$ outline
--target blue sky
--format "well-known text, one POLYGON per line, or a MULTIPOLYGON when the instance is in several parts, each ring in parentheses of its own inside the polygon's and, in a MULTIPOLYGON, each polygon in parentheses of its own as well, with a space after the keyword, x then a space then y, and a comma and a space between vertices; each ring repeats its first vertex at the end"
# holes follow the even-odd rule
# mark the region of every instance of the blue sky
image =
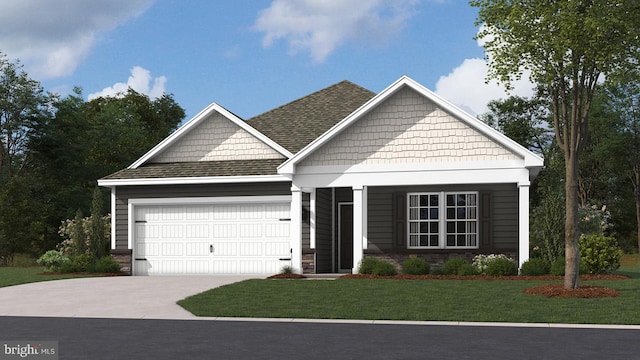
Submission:
MULTIPOLYGON (((75 85, 81 87, 86 98, 102 95, 111 96, 129 86, 152 97, 164 92, 171 93, 191 118, 213 101, 244 118, 248 118, 345 79, 378 92, 405 74, 473 114, 483 113, 489 100, 506 96, 499 84, 484 84, 486 66, 483 49, 473 38, 479 29, 474 24, 477 11, 462 0, 116 0, 3 0, 0 4, 0 50, 13 60, 20 59, 31 77, 41 82, 46 90, 67 96, 75 85)), ((513 90, 516 95, 531 95, 531 86, 524 80, 513 90)))

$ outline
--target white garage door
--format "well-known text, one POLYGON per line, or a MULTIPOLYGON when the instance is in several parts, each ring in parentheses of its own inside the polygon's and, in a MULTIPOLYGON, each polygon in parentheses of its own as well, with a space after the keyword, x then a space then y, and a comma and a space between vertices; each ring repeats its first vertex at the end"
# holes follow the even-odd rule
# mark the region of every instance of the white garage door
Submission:
POLYGON ((276 274, 285 265, 290 265, 290 224, 288 220, 290 216, 290 203, 234 203, 236 204, 139 206, 135 206, 134 274, 139 275, 182 274, 276 274))

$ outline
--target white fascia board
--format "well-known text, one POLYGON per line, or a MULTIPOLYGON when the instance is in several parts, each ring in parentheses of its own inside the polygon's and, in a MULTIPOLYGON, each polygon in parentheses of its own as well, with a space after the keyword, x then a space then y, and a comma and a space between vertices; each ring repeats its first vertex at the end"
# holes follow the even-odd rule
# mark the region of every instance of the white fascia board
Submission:
POLYGON ((405 75, 382 91, 319 137, 305 147, 294 156, 286 161, 278 167, 279 174, 294 174, 296 170, 295 165, 301 161, 359 119, 405 86, 408 86, 460 120, 525 159, 525 167, 530 168, 543 167, 543 159, 540 157, 481 121, 475 117, 465 112, 453 104, 437 95, 414 80, 405 75))
POLYGON ((523 169, 523 160, 504 160, 502 161, 478 161, 472 162, 424 163, 377 164, 336 165, 320 166, 301 166, 296 168, 296 175, 301 174, 329 174, 352 173, 365 173, 374 174, 384 172, 392 172, 441 171, 450 170, 469 171, 499 169, 523 169))
POLYGON ((239 118, 221 106, 214 102, 209 105, 177 130, 159 143, 144 155, 127 168, 132 169, 137 168, 174 143, 189 132, 193 128, 211 114, 217 112, 243 129, 287 158, 294 156, 290 152, 249 125, 243 120, 239 118))
MULTIPOLYGON (((158 205, 199 204, 236 204, 240 203, 244 204, 249 203, 289 203, 291 200, 291 195, 267 195, 263 196, 244 196, 222 197, 194 197, 172 198, 134 198, 128 200, 128 205, 131 206, 158 205)), ((130 212, 130 216, 135 213, 130 212)))
POLYGON ((292 180, 287 177, 279 175, 259 175, 257 176, 232 176, 210 177, 196 177, 174 178, 154 178, 132 179, 112 179, 98 180, 98 185, 106 187, 121 186, 148 185, 175 185, 198 184, 234 183, 270 182, 288 182, 292 180))
POLYGON ((306 187, 343 187, 366 186, 400 186, 423 185, 447 185, 516 183, 520 185, 530 185, 529 170, 522 168, 514 168, 510 169, 484 169, 471 171, 464 170, 419 171, 364 173, 295 174, 293 181, 296 185, 306 187))

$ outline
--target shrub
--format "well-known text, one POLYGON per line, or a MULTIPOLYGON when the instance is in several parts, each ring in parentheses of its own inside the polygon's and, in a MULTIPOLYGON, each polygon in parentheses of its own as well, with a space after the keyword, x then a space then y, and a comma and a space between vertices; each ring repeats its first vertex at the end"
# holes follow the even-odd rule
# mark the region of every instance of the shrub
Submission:
POLYGON ((45 266, 47 271, 53 271, 55 272, 59 271, 61 266, 65 263, 70 261, 68 257, 61 253, 55 250, 49 250, 38 259, 37 262, 39 264, 45 266))
POLYGON ((490 254, 486 255, 481 253, 480 255, 476 255, 473 259, 472 263, 476 268, 479 274, 487 274, 487 269, 489 264, 497 259, 504 259, 514 261, 503 254, 490 254))
POLYGON ((430 267, 426 260, 420 257, 413 257, 406 260, 402 265, 402 271, 404 274, 415 275, 424 275, 429 273, 430 267))
POLYGON ((510 276, 517 275, 518 269, 516 262, 514 260, 504 257, 496 257, 488 262, 485 270, 485 274, 491 276, 510 276))
POLYGON ((383 260, 379 260, 381 261, 377 263, 373 269, 373 275, 382 276, 392 276, 397 274, 397 272, 396 267, 392 264, 386 261, 383 260))
POLYGON ((458 267, 456 275, 463 276, 479 275, 476 267, 470 263, 466 262, 465 262, 458 267))
POLYGON ((565 258, 561 256, 557 257, 551 265, 550 274, 556 276, 564 276, 565 272, 565 258))
POLYGON ((88 269, 90 272, 103 273, 116 273, 120 272, 120 266, 111 256, 107 255, 100 258, 93 263, 88 269))
POLYGON ((373 271, 375 267, 378 263, 382 261, 381 259, 374 257, 366 257, 361 260, 360 265, 358 271, 361 274, 373 274, 373 271))
POLYGON ((71 260, 61 265, 59 271, 67 273, 78 272, 86 272, 89 268, 92 263, 92 257, 88 254, 80 254, 69 258, 71 260))
POLYGON ((581 235, 579 242, 581 261, 581 267, 584 267, 584 271, 588 273, 597 274, 613 271, 620 267, 620 260, 622 256, 622 251, 614 238, 598 234, 581 235))
POLYGON ((443 270, 444 274, 449 275, 458 275, 458 271, 460 267, 465 266, 463 265, 467 264, 471 265, 467 261, 461 258, 451 258, 446 261, 443 266, 443 270))
POLYGON ((281 274, 293 274, 293 267, 289 265, 286 265, 282 267, 280 271, 281 274))
POLYGON ((551 265, 545 259, 539 258, 531 258, 524 262, 521 269, 521 274, 527 276, 535 276, 548 275, 551 270, 551 265))

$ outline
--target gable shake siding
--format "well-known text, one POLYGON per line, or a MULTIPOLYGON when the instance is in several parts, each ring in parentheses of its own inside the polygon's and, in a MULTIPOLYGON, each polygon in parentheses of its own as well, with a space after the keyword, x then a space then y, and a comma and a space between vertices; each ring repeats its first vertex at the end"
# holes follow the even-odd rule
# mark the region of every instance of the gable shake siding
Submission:
POLYGON ((124 186, 118 187, 116 194, 116 249, 128 249, 128 203, 129 199, 206 197, 258 196, 283 195, 290 195, 291 182, 279 182, 277 183, 255 183, 233 184, 208 184, 186 185, 142 186, 124 186))
POLYGON ((251 160, 256 159, 285 159, 282 155, 222 115, 216 112, 207 118, 194 129, 180 139, 168 149, 162 152, 151 159, 151 163, 165 163, 211 161, 251 160))
POLYGON ((404 88, 399 91, 301 162, 300 166, 350 165, 355 164, 381 164, 492 161, 503 160, 516 160, 517 156, 453 116, 442 110, 412 89, 404 88))

